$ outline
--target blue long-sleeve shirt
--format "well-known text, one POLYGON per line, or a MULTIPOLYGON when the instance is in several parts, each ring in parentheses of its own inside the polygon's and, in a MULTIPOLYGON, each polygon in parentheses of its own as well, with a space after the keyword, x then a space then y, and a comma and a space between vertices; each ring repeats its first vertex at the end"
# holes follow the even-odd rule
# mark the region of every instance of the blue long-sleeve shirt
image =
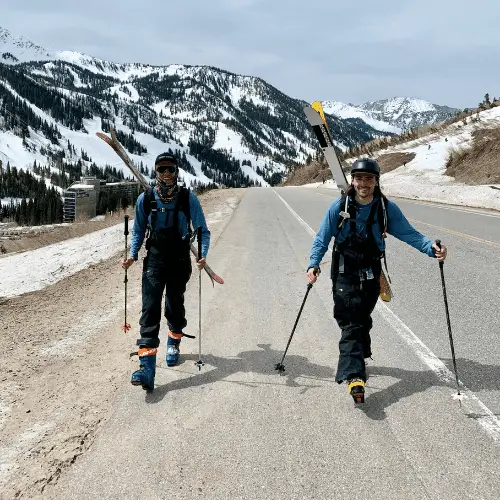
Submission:
MULTIPOLYGON (((138 254, 144 240, 147 227, 151 222, 151 214, 146 216, 144 205, 144 193, 140 193, 136 203, 135 216, 131 241, 130 256, 136 260, 138 259, 138 254)), ((189 192, 189 197, 190 213, 192 225, 195 231, 198 227, 202 227, 202 257, 206 258, 210 244, 210 232, 206 224, 205 217, 198 198, 193 192, 189 192)), ((157 229, 169 227, 173 227, 173 217, 167 212, 163 212, 157 211, 156 227, 157 229), (167 216, 169 216, 169 220, 167 222, 167 216)), ((180 236, 185 237, 188 233, 188 226, 186 217, 182 210, 178 211, 178 224, 180 236)), ((157 203, 157 209, 163 208, 171 210, 175 208, 176 200, 167 204, 162 202, 154 188, 154 193, 157 203)))
MULTIPOLYGON (((309 268, 318 266, 328 249, 331 240, 334 236, 339 244, 344 241, 350 232, 350 221, 345 223, 337 236, 338 224, 341 208, 341 197, 331 204, 324 217, 313 243, 310 256, 309 268)), ((431 257, 436 257, 432 248, 433 242, 419 232, 410 224, 397 205, 388 199, 387 208, 388 223, 387 232, 398 239, 431 257)), ((366 236, 366 224, 374 202, 366 205, 356 204, 359 210, 356 214, 356 229, 360 236, 366 236)), ((375 214, 375 221, 372 226, 373 235, 380 251, 385 251, 385 241, 381 234, 382 230, 377 220, 377 210, 375 214)))

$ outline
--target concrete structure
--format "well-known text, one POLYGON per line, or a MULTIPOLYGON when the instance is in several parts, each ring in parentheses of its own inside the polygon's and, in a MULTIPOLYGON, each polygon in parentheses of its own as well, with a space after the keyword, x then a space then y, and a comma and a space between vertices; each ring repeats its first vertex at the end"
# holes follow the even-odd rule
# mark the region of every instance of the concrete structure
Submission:
POLYGON ((137 196, 139 192, 139 182, 117 182, 113 183, 105 183, 100 185, 100 191, 106 191, 110 193, 115 193, 119 194, 124 197, 126 197, 130 200, 137 196))
POLYGON ((64 195, 63 218, 63 222, 73 222, 83 216, 84 217, 92 218, 96 216, 96 209, 98 197, 94 186, 78 183, 74 183, 65 191, 64 195))
POLYGON ((100 192, 116 193, 122 197, 127 197, 130 203, 137 195, 139 191, 139 182, 125 182, 107 183, 94 177, 82 177, 79 182, 74 183, 68 187, 64 194, 63 218, 63 222, 73 222, 81 218, 92 218, 96 216, 96 210, 99 199, 100 192))

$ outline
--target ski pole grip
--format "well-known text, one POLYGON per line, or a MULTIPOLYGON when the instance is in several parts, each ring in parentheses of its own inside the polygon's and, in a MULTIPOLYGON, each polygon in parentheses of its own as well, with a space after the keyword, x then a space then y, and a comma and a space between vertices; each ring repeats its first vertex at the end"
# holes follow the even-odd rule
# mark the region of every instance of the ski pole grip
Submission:
POLYGON ((197 234, 198 252, 198 262, 202 257, 202 230, 201 226, 197 228, 197 234))
POLYGON ((125 215, 124 218, 124 234, 126 237, 129 233, 128 227, 129 219, 129 215, 125 215))
MULTIPOLYGON (((440 249, 442 248, 441 244, 441 240, 436 238, 435 243, 438 247, 440 249)), ((440 269, 442 270, 444 265, 444 262, 442 261, 440 261, 439 264, 440 269)))

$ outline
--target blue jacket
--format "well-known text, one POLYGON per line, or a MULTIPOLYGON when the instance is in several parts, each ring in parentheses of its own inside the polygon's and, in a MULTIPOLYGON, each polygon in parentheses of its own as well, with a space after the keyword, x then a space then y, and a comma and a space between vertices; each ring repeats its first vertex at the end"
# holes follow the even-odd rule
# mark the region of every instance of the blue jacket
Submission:
MULTIPOLYGON (((130 256, 136 260, 138 259, 138 253, 143 243, 147 227, 151 222, 151 213, 147 218, 144 207, 144 193, 140 193, 136 203, 135 216, 131 241, 130 256)), ((210 243, 210 232, 207 227, 205 217, 198 198, 194 193, 190 192, 189 196, 190 212, 192 225, 195 230, 201 226, 202 230, 202 258, 207 256, 210 243)), ((157 211, 156 228, 172 227, 173 223, 171 216, 167 227, 166 223, 168 212, 163 212, 157 211)), ((178 215, 179 232, 183 238, 188 232, 187 221, 184 213, 180 209, 178 215)), ((175 209, 176 199, 168 204, 163 203, 154 189, 154 193, 157 203, 157 208, 175 209)))
MULTIPOLYGON (((313 243, 310 256, 310 261, 308 269, 319 265, 329 246, 331 239, 335 236, 338 243, 344 241, 350 230, 350 223, 345 223, 340 233, 337 236, 341 200, 340 198, 331 204, 324 217, 313 243)), ((433 242, 431 240, 420 233, 410 224, 396 204, 388 199, 387 207, 388 223, 387 233, 406 243, 431 257, 435 257, 434 251, 432 247, 433 242)), ((356 215, 356 225, 357 231, 360 236, 365 236, 366 232, 366 223, 368 219, 373 202, 366 205, 357 204, 359 210, 356 215)), ((381 252, 385 250, 385 240, 381 237, 382 229, 378 222, 372 224, 372 230, 374 238, 381 252)), ((377 220, 377 213, 375 213, 375 220, 377 220)))

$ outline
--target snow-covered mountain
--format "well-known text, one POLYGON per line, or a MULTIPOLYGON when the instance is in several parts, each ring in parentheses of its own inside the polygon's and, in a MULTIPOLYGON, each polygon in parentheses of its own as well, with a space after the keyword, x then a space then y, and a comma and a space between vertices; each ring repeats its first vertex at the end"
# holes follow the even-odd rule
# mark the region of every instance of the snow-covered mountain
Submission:
POLYGON ((396 133, 419 126, 441 122, 460 111, 458 109, 437 105, 424 100, 407 97, 394 97, 396 98, 368 102, 360 105, 346 104, 336 101, 323 101, 324 110, 346 120, 353 119, 360 119, 377 130, 396 133))
POLYGON ((5 29, 0 26, 0 62, 7 63, 13 63, 54 58, 54 54, 47 50, 22 37, 16 38, 6 29, 5 29))
MULTIPOLYGON (((0 158, 14 166, 29 169, 35 160, 38 165, 49 165, 52 172, 60 171, 63 164, 85 172, 91 166, 123 168, 115 153, 95 136, 95 132, 114 126, 118 130, 120 139, 136 163, 151 168, 155 155, 169 149, 177 153, 182 161, 181 174, 188 185, 213 182, 230 186, 264 185, 278 183, 291 165, 304 162, 316 153, 318 146, 303 112, 306 102, 291 98, 259 78, 237 75, 214 67, 177 65, 153 66, 142 64, 117 64, 77 52, 63 51, 48 51, 29 41, 15 38, 6 30, 0 30, 0 158)), ((385 134, 362 122, 353 123, 329 115, 328 120, 341 150, 385 134)))

